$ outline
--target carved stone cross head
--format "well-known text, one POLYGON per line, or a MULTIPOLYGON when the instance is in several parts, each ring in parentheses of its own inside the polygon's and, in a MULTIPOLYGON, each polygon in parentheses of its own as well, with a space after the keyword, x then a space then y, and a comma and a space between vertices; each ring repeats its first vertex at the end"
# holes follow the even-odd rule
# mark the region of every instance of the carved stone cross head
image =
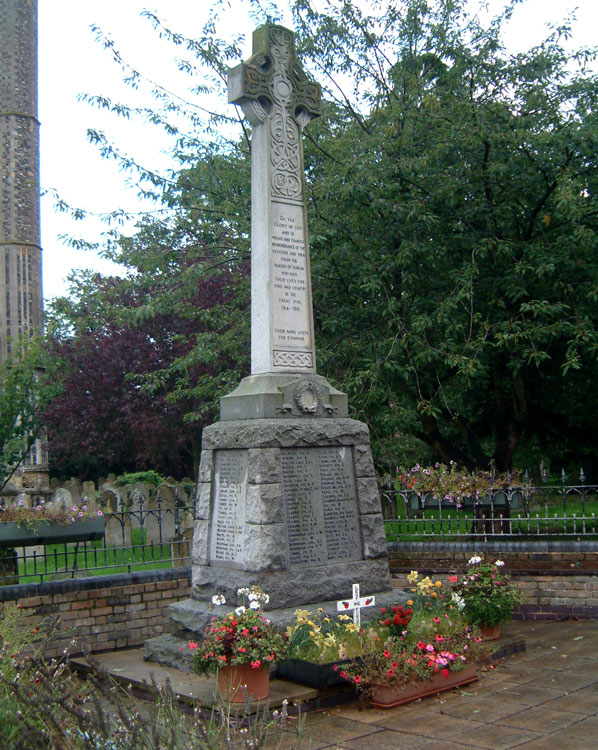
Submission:
POLYGON ((229 102, 241 106, 247 118, 255 125, 262 123, 268 117, 291 117, 302 127, 311 119, 321 114, 321 85, 309 80, 300 65, 296 55, 293 32, 281 26, 266 24, 253 32, 253 55, 248 61, 237 66, 229 71, 228 82, 229 102))

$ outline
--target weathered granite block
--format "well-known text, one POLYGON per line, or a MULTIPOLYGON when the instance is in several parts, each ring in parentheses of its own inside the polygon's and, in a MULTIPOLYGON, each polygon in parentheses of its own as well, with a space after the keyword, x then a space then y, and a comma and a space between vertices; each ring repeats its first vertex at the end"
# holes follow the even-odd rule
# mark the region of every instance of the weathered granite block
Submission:
POLYGON ((354 456, 356 477, 375 477, 375 470, 371 450, 369 444, 367 445, 354 445, 354 456))
POLYGON ((211 502, 211 483, 205 482, 199 482, 197 489, 197 497, 195 507, 195 517, 199 520, 206 520, 210 518, 211 502))
POLYGON ((359 509, 361 514, 371 514, 380 513, 381 509, 379 492, 376 477, 362 477, 357 479, 356 485, 359 509))
POLYGON ((247 524, 246 529, 245 552, 245 569, 259 573, 266 571, 282 571, 285 567, 284 546, 280 543, 284 535, 284 528, 282 523, 277 524, 247 524))
POLYGON ((384 558, 387 562, 387 543, 383 518, 381 514, 367 514, 360 517, 362 529, 364 558, 368 559, 373 558, 384 558))
POLYGON ((264 449, 250 449, 248 461, 248 482, 251 484, 281 483, 280 450, 277 448, 266 448, 264 449))
POLYGON ((282 524, 283 520, 282 487, 280 483, 274 484, 260 484, 247 486, 247 503, 246 518, 249 523, 278 524, 282 524))
POLYGON ((209 554, 208 545, 210 524, 208 520, 195 520, 192 548, 192 565, 206 565, 209 560, 209 554))
POLYGON ((199 482, 212 482, 213 478, 213 459, 212 452, 209 448, 202 446, 199 469, 199 482))

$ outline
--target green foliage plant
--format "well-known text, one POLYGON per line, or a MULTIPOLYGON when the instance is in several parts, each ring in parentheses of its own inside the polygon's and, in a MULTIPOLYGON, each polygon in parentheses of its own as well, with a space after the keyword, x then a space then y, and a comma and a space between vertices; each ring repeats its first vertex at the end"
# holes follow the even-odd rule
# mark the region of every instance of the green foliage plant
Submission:
POLYGON ((295 610, 295 622, 287 628, 287 632, 289 651, 289 657, 318 664, 326 664, 339 660, 354 658, 362 652, 363 644, 363 634, 349 616, 342 614, 335 618, 325 614, 323 608, 319 608, 313 613, 304 609, 295 610))
POLYGON ((142 471, 126 473, 116 479, 115 485, 121 487, 131 484, 140 483, 148 484, 154 487, 157 487, 161 484, 165 483, 166 478, 154 470, 148 470, 146 471, 142 471))
MULTIPOLYGON (((216 673, 223 667, 247 664, 256 669, 280 660, 286 656, 288 649, 285 634, 265 617, 262 612, 262 606, 268 603, 270 597, 257 586, 239 588, 238 597, 243 597, 247 604, 239 606, 225 614, 213 617, 206 629, 204 637, 200 644, 192 641, 187 645, 194 653, 194 661, 196 672, 205 674, 216 673)), ((222 595, 215 595, 211 601, 217 607, 225 605, 226 601, 222 595)))
POLYGON ((472 625, 486 625, 491 627, 508 621, 516 609, 524 600, 523 592, 516 586, 510 582, 508 575, 504 572, 504 562, 500 560, 486 561, 479 555, 474 555, 469 561, 469 567, 466 573, 452 582, 453 591, 459 602, 463 602, 463 614, 472 625))
POLYGON ((150 703, 137 701, 129 690, 118 684, 88 655, 90 670, 83 682, 68 667, 67 653, 75 645, 72 640, 58 659, 45 659, 44 653, 52 638, 60 634, 59 628, 46 622, 31 626, 29 615, 16 604, 5 604, 0 611, 0 742, 6 750, 134 750, 256 750, 266 747, 281 750, 298 748, 302 741, 302 720, 290 722, 287 700, 281 710, 271 713, 266 709, 256 713, 249 704, 233 712, 229 704, 220 702, 212 712, 196 710, 191 714, 181 708, 170 682, 160 685, 153 680, 145 688, 154 696, 150 703))

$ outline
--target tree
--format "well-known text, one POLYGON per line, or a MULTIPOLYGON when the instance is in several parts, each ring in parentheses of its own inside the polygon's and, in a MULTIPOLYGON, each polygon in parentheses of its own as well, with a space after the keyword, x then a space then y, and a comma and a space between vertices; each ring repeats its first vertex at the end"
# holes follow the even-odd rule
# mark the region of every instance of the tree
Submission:
MULTIPOLYGON (((378 465, 392 465, 406 440, 421 453, 470 466, 508 468, 519 458, 596 452, 590 422, 596 387, 598 269, 596 257, 597 167, 596 76, 588 71, 596 51, 565 52, 568 23, 556 28, 541 45, 522 54, 509 54, 501 44, 501 31, 517 2, 486 24, 466 14, 464 0, 377 2, 362 11, 356 2, 325 2, 318 12, 308 0, 294 0, 291 6, 302 62, 325 87, 324 116, 306 129, 306 171, 309 189, 316 335, 320 370, 348 391, 353 408, 370 425, 378 465), (555 445, 553 427, 562 425, 555 445)), ((230 44, 216 32, 225 3, 217 2, 203 37, 192 41, 163 27, 154 15, 147 14, 160 31, 195 56, 197 65, 180 63, 185 71, 209 71, 205 86, 198 87, 189 135, 170 124, 167 107, 180 110, 162 89, 159 98, 169 103, 151 121, 173 130, 184 169, 174 188, 166 187, 161 196, 181 227, 213 245, 212 262, 194 268, 203 277, 247 252, 247 134, 239 116, 236 132, 229 116, 200 105, 202 95, 219 93, 222 101, 226 66, 242 58, 236 39, 230 44), (231 139, 215 139, 214 129, 226 127, 231 139)), ((222 355, 219 383, 205 381, 198 391, 174 359, 181 389, 214 398, 217 385, 233 383, 240 369, 232 354, 238 341, 246 353, 246 327, 238 326, 244 305, 239 295, 210 313, 211 324, 197 333, 191 352, 203 364, 222 355)), ((146 267, 154 262, 150 249, 158 234, 171 230, 168 223, 150 219, 137 238, 116 243, 126 253, 127 242, 149 255, 146 267)), ((276 5, 250 1, 258 23, 282 19, 276 5)), ((107 155, 122 158, 101 134, 94 134, 107 155)), ((152 188, 166 185, 143 169, 140 174, 152 188)), ((101 99, 96 102, 123 114, 123 106, 101 99)), ((177 271, 166 277, 173 290, 178 289, 177 271)), ((127 69, 128 76, 138 85, 140 75, 127 69)), ((120 65, 123 58, 104 37, 120 65)), ((134 160, 124 158, 124 167, 135 168, 134 160)), ((154 304, 140 306, 145 316, 154 304)))
POLYGON ((10 358, 0 362, 0 490, 2 490, 25 458, 36 438, 41 438, 43 434, 41 415, 45 406, 53 398, 55 386, 45 373, 46 359, 38 341, 29 341, 26 346, 15 346, 14 351, 20 352, 19 358, 10 358))
POLYGON ((125 278, 108 278, 86 272, 72 275, 69 298, 57 298, 51 306, 50 343, 63 389, 46 411, 53 472, 93 479, 110 471, 117 473, 148 468, 179 477, 197 474, 202 427, 216 418, 218 396, 236 380, 246 365, 247 352, 222 322, 240 297, 238 326, 247 326, 247 261, 228 250, 226 233, 213 222, 210 233, 193 220, 193 213, 180 212, 180 216, 170 221, 143 220, 134 238, 121 237, 109 250, 111 258, 128 270, 125 278))

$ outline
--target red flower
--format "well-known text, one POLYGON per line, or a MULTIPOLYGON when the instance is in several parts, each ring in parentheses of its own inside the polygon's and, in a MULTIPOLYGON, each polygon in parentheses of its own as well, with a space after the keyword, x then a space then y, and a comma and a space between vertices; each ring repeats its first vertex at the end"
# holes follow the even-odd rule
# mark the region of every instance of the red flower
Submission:
POLYGON ((381 614, 385 614, 387 611, 386 607, 382 606, 384 607, 380 607, 380 612, 381 614))
POLYGON ((354 680, 354 682, 358 684, 361 683, 362 679, 362 677, 358 675, 357 675, 353 678, 354 680))
POLYGON ((426 643, 421 641, 418 641, 417 646, 417 648, 421 650, 425 650, 426 646, 426 643))
POLYGON ((387 675, 390 676, 394 676, 395 672, 392 668, 389 668, 387 671, 387 675))
POLYGON ((447 678, 449 678, 449 670, 445 668, 445 669, 442 670, 442 675, 447 678))
POLYGON ((347 679, 348 675, 347 674, 344 670, 341 670, 339 674, 341 678, 346 679, 347 679))
POLYGON ((383 654, 384 658, 388 659, 390 656, 391 655, 389 650, 385 649, 383 652, 383 654))
POLYGON ((442 642, 445 640, 443 636, 439 634, 436 634, 435 639, 438 642, 442 642))
POLYGON ((459 578, 455 575, 448 577, 448 582, 452 583, 456 583, 458 579, 459 578))
POLYGON ((190 641, 188 645, 190 650, 194 650, 198 648, 198 644, 196 642, 190 641))
POLYGON ((440 618, 438 617, 434 617, 433 620, 437 625, 440 621, 440 618))
POLYGON ((250 662, 252 668, 255 669, 261 667, 261 662, 258 658, 258 660, 250 662))

